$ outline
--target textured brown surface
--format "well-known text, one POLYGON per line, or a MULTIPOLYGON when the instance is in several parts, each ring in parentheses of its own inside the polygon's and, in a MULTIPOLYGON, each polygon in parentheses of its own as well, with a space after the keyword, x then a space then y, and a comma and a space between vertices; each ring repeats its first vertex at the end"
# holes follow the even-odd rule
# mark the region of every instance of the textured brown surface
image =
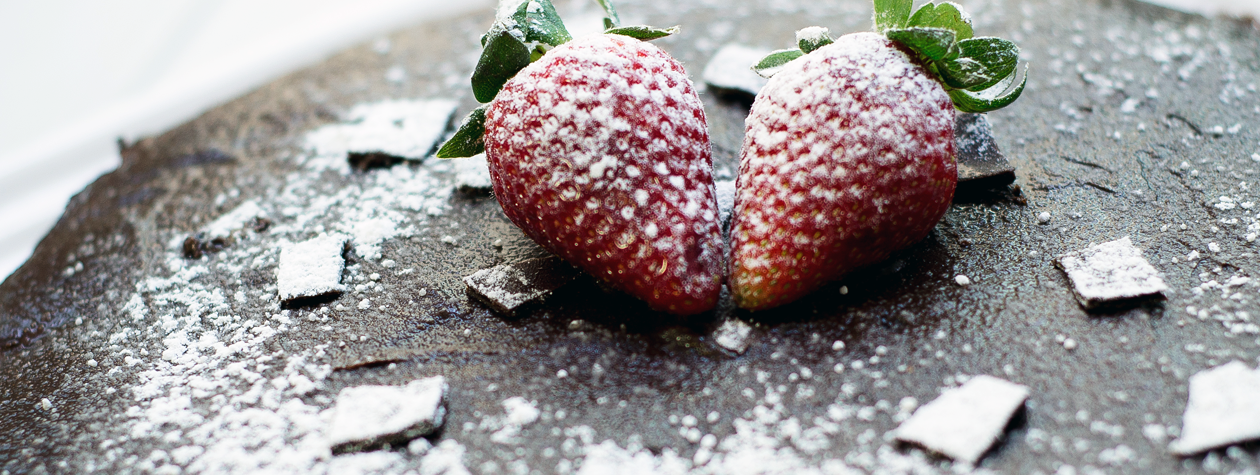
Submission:
MULTIPOLYGON (((383 359, 407 362, 336 371, 305 401, 324 408, 341 387, 443 374, 450 380, 449 419, 440 438, 456 439, 467 447, 466 464, 476 472, 521 462, 545 474, 569 455, 543 457, 544 448, 561 446, 551 429, 586 425, 624 447, 632 433, 654 451, 670 446, 689 459, 696 450, 667 416, 721 412, 716 423, 700 422, 703 430, 723 439, 756 403, 740 393, 782 386, 792 395, 808 385, 815 398, 783 397, 784 410, 801 421, 815 420, 839 396, 853 406, 873 407, 909 396, 928 402, 958 374, 992 374, 1032 388, 1027 408, 980 466, 1008 473, 1053 473, 1062 463, 1119 473, 1224 472, 1259 468, 1257 444, 1182 460, 1142 435, 1148 423, 1179 427, 1190 374, 1236 359, 1255 365, 1260 346, 1255 334, 1232 334, 1214 316, 1241 311, 1260 317, 1256 284, 1194 292, 1205 282, 1259 274, 1255 245, 1242 238, 1254 209, 1216 207, 1220 196, 1251 196, 1238 183, 1256 181, 1260 110, 1254 86, 1260 78, 1260 33, 1248 22, 1202 19, 1130 1, 1067 0, 1034 4, 1000 1, 967 3, 980 32, 1016 39, 1035 66, 1028 90, 1015 106, 989 115, 997 142, 1017 169, 1022 196, 997 192, 956 203, 926 241, 780 310, 751 314, 732 311, 728 301, 715 313, 684 320, 650 312, 639 302, 580 279, 532 313, 512 320, 499 317, 466 296, 461 278, 476 270, 541 254, 505 220, 492 198, 452 199, 450 211, 412 238, 385 241, 383 253, 417 273, 398 276, 353 258, 365 271, 385 273, 393 311, 340 311, 334 337, 366 336, 324 357, 323 363, 383 359), (1173 287, 1168 300, 1102 313, 1087 313, 1077 305, 1053 256, 1129 235, 1173 287), (524 429, 520 446, 496 444, 485 431, 462 429, 502 410, 499 401, 517 394, 568 414, 562 422, 548 417, 524 429), (750 349, 734 358, 710 346, 709 330, 727 314, 757 323, 750 349), (450 223, 469 231, 457 247, 439 241, 450 223), (1134 451, 1133 459, 1111 465, 1104 453, 1121 444, 1134 451), (422 287, 433 297, 404 305, 422 287), (1070 336, 1079 346, 1069 351, 1056 339, 1070 336), (953 283, 959 273, 975 282, 966 288, 953 283), (1189 305, 1205 311, 1202 320, 1186 312, 1189 305), (1037 224, 1042 210, 1053 214, 1048 224, 1037 224), (830 369, 838 362, 851 368, 838 375, 830 369)), ((475 59, 476 38, 489 22, 489 12, 398 32, 388 56, 360 46, 252 92, 165 134, 127 147, 123 165, 73 199, 66 214, 28 263, 0 286, 0 469, 12 472, 127 471, 156 448, 169 450, 179 444, 127 438, 128 408, 138 403, 124 390, 140 381, 137 371, 120 360, 113 345, 160 354, 161 340, 110 342, 108 336, 136 323, 121 311, 139 281, 160 272, 170 237, 194 231, 222 212, 213 202, 225 189, 266 200, 295 166, 279 158, 294 153, 303 134, 360 102, 390 97, 455 97, 475 59), (386 82, 384 71, 393 64, 408 64, 411 76, 401 84, 386 82), (41 398, 51 398, 56 412, 39 409, 41 398)), ((624 2, 622 16, 643 22, 685 25, 682 35, 657 42, 696 73, 723 42, 784 48, 797 27, 820 23, 839 33, 867 28, 870 8, 863 2, 624 2)), ((877 410, 871 420, 848 418, 823 452, 802 455, 809 460, 840 459, 858 468, 896 422, 877 410)), ((732 177, 746 105, 704 94, 719 179, 732 177)), ((269 352, 288 355, 330 340, 312 327, 266 343, 269 352)), ((206 285, 264 287, 275 283, 273 267, 207 277, 206 285)), ((329 187, 362 182, 370 175, 329 176, 329 187)), ((244 315, 268 311, 263 302, 234 309, 244 315)))

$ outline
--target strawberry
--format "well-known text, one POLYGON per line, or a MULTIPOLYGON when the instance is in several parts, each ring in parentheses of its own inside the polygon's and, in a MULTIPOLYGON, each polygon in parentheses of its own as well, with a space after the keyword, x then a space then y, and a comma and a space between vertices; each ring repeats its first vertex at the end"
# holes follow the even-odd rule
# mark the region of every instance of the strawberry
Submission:
POLYGON ((485 39, 485 50, 473 78, 475 95, 488 105, 474 111, 448 143, 439 151, 438 157, 469 156, 484 149, 490 169, 494 193, 507 217, 540 245, 611 286, 647 302, 654 309, 679 314, 693 314, 713 309, 720 292, 723 254, 706 121, 697 92, 680 63, 655 46, 627 35, 650 39, 673 32, 645 27, 618 27, 612 7, 605 2, 607 33, 571 41, 547 0, 532 0, 500 7, 500 18, 485 39), (533 31, 540 24, 550 30, 533 31))
POLYGON ((969 19, 954 3, 927 4, 911 14, 911 0, 875 0, 876 33, 858 33, 831 39, 824 28, 812 27, 797 32, 799 49, 776 51, 753 68, 772 78, 755 100, 748 117, 737 184, 728 284, 738 306, 755 311, 786 304, 857 268, 877 262, 925 237, 949 208, 957 181, 953 124, 956 110, 981 113, 1008 105, 1019 96, 1027 80, 1014 87, 1018 49, 1013 43, 995 38, 973 38, 969 19))

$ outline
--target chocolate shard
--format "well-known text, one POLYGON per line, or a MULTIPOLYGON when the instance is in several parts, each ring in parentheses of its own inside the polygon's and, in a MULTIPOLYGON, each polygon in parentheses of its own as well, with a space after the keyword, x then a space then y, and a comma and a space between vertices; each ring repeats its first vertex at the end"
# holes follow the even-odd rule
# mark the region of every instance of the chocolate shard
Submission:
POLYGON ((920 445, 932 451, 969 464, 975 464, 1001 436, 1010 419, 1026 401, 1030 392, 1028 388, 1005 380, 985 375, 980 375, 972 378, 960 387, 945 391, 941 396, 919 409, 895 430, 894 435, 897 440, 920 445))
POLYGON ((975 114, 958 112, 955 119, 955 134, 959 191, 983 190, 1003 187, 1015 181, 1015 169, 1005 157, 995 142, 990 125, 984 114, 975 114))
POLYGON ((499 313, 513 317, 519 308, 533 302, 544 298, 573 280, 578 275, 578 271, 558 257, 552 257, 533 259, 511 264, 506 264, 482 270, 464 278, 469 294, 499 313))
POLYGON ((456 191, 468 195, 480 195, 489 194, 493 188, 487 160, 485 154, 481 153, 472 157, 452 159, 456 182, 455 187, 456 191))
POLYGON ((346 289, 340 280, 345 264, 343 253, 349 237, 338 234, 320 236, 301 243, 286 245, 282 248, 277 273, 278 294, 282 304, 289 307, 296 306, 308 299, 339 294, 346 289))
POLYGON ((736 44, 729 44, 722 47, 705 66, 702 75, 703 81, 713 90, 722 95, 742 96, 748 100, 752 99, 766 84, 768 80, 760 76, 751 68, 772 51, 763 49, 752 48, 736 44))
POLYGON ((403 387, 370 385, 344 388, 338 395, 326 433, 331 451, 335 454, 373 449, 396 443, 400 444, 434 432, 443 425, 446 413, 444 399, 450 388, 443 376, 435 376, 413 381, 403 387))
POLYGON ((746 322, 737 318, 731 318, 726 320, 713 332, 712 337, 713 341, 720 347, 741 356, 749 348, 752 338, 751 339, 752 326, 746 322))
POLYGON ((1260 438, 1260 399, 1255 396, 1260 393, 1260 368, 1253 370, 1241 361, 1235 360, 1226 364, 1197 373, 1189 379, 1189 398, 1184 414, 1181 436, 1168 447, 1176 455, 1187 456, 1213 449, 1260 438))
POLYGON ((1055 262, 1067 275, 1071 281, 1074 293, 1083 308, 1088 309, 1119 307, 1146 299, 1161 298, 1168 287, 1159 272, 1143 256, 1141 250, 1133 245, 1131 239, 1127 236, 1118 240, 1090 246, 1085 249, 1065 254, 1055 262))

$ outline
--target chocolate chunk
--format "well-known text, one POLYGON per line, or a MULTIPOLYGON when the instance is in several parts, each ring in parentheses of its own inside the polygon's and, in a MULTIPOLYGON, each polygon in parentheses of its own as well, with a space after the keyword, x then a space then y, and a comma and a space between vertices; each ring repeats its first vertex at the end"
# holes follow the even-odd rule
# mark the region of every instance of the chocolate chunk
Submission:
POLYGON ((482 270, 464 278, 469 294, 498 312, 510 316, 514 315, 517 309, 529 303, 544 298, 571 281, 578 275, 578 271, 556 256, 529 260, 512 264, 506 264, 482 270))
POLYGON ((955 132, 959 191, 982 190, 1002 187, 1015 181, 1015 170, 999 149, 992 134, 990 124, 983 114, 960 113, 956 113, 955 132))
POLYGON ((716 92, 728 95, 741 95, 750 100, 765 86, 768 80, 762 77, 752 70, 752 66, 772 51, 731 44, 722 47, 705 66, 702 75, 703 79, 708 86, 716 92))
POLYGON ((1068 276, 1072 283, 1074 292, 1083 307, 1088 309, 1115 305, 1149 297, 1160 297, 1168 288, 1159 273, 1142 255, 1142 251, 1134 246, 1128 236, 1118 240, 1090 246, 1085 249, 1063 255, 1058 259, 1057 264, 1068 276))
POLYGON ((388 168, 404 161, 403 157, 393 155, 379 152, 352 152, 348 153, 347 157, 350 164, 353 168, 359 171, 365 171, 373 169, 388 168))
POLYGON ((453 159, 453 167, 456 181, 455 188, 461 193, 469 195, 481 195, 488 194, 492 188, 491 178, 485 154, 481 153, 470 157, 453 159))
POLYGON ((193 236, 189 236, 185 240, 182 247, 182 255, 187 259, 200 259, 204 254, 201 248, 201 244, 200 240, 193 236))
POLYGON ((978 375, 960 387, 948 390, 939 397, 918 410, 895 431, 895 437, 899 440, 920 445, 933 451, 970 464, 976 463, 1000 437, 1009 421, 1029 396, 1029 388, 987 375, 978 375))
POLYGON ((724 321, 712 334, 712 339, 717 345, 738 355, 744 353, 750 345, 751 339, 750 337, 752 328, 748 323, 736 318, 732 318, 724 321))
POLYGON ((401 443, 433 432, 443 424, 446 413, 444 398, 449 389, 444 377, 436 376, 413 381, 403 387, 370 385, 345 388, 340 391, 326 434, 332 453, 342 453, 375 448, 394 443, 401 443))
POLYGON ((1216 448, 1260 438, 1260 399, 1255 396, 1260 393, 1260 369, 1253 370, 1244 363, 1236 360, 1224 365, 1200 372, 1191 377, 1189 383, 1189 399, 1184 413, 1181 437, 1170 444, 1169 449, 1176 454, 1186 456, 1216 448))
POLYGON ((288 306, 294 305, 297 301, 344 292, 345 288, 339 281, 345 265, 343 253, 348 239, 345 235, 334 234, 320 236, 304 242, 285 246, 281 252, 277 275, 279 297, 282 303, 288 306))

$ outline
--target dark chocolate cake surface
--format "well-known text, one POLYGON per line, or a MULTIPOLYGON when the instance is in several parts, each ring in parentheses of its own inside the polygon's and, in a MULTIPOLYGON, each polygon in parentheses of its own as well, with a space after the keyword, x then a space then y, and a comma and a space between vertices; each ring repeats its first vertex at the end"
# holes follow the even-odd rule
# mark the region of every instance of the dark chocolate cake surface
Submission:
MULTIPOLYGON (((1133 1, 1069 0, 1035 3, 996 0, 965 2, 978 32, 1016 40, 1032 67, 1028 88, 1016 105, 987 115, 997 145, 1017 170, 1015 187, 964 193, 924 242, 788 306, 755 314, 734 310, 728 298, 716 312, 682 319, 654 312, 582 275, 544 300, 503 316, 467 293, 464 278, 483 269, 547 256, 511 224, 461 163, 427 158, 422 136, 474 107, 466 83, 492 12, 419 25, 276 81, 160 136, 126 146, 123 165, 79 194, 30 260, 0 286, 0 473, 90 472, 567 473, 941 473, 1257 473, 1260 457, 1256 441, 1183 458, 1168 450, 1181 429, 1191 375, 1237 360, 1254 369, 1260 360, 1256 179, 1260 164, 1260 33, 1252 22, 1187 15, 1133 1), (1027 386, 1029 398, 998 441, 973 468, 895 441, 891 433, 917 408, 980 374, 1027 386), (342 389, 367 385, 401 386, 432 375, 446 378, 445 420, 424 442, 334 455, 330 447, 332 410, 342 389), (1086 311, 1055 258, 1127 236, 1167 282, 1166 300, 1147 299, 1086 311), (278 269, 283 250, 323 235, 347 241, 339 292, 281 303, 278 269)), ((681 24, 683 31, 656 43, 684 63, 697 83, 705 63, 726 43, 769 49, 791 46, 795 29, 820 24, 837 34, 870 29, 868 2, 619 1, 625 23, 681 24)), ((718 180, 733 179, 748 102, 703 90, 718 180)), ((568 22, 599 24, 593 5, 559 3, 568 22)))

